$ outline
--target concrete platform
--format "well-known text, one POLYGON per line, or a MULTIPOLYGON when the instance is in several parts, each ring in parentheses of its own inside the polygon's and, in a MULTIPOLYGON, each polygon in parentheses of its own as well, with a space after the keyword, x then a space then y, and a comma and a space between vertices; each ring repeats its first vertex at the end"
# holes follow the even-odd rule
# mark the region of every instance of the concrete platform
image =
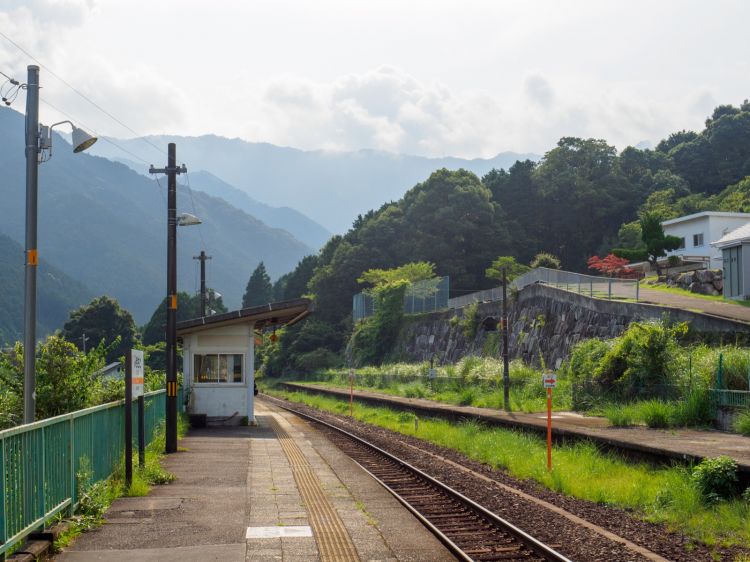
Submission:
POLYGON ((189 450, 169 456, 165 467, 178 476, 173 484, 156 487, 148 497, 118 499, 106 514, 107 523, 100 528, 84 534, 55 559, 68 562, 153 560, 183 562, 214 560, 231 561, 298 561, 335 560, 442 562, 455 558, 403 507, 356 464, 307 423, 262 401, 256 402, 257 427, 209 428, 191 432, 179 445, 189 450))
MULTIPOLYGON (((554 437, 585 438, 607 446, 660 459, 699 462, 705 458, 726 455, 736 460, 740 474, 745 480, 750 480, 750 437, 716 430, 703 430, 679 428, 663 430, 644 427, 611 427, 605 418, 581 415, 573 412, 553 412, 553 433, 554 437)), ((372 405, 408 409, 421 415, 454 419, 475 418, 492 425, 524 429, 546 435, 546 413, 507 412, 469 406, 460 406, 423 399, 401 397, 372 391, 354 390, 355 399, 372 405)), ((307 383, 283 383, 288 390, 300 390, 334 396, 348 401, 350 390, 307 383)))

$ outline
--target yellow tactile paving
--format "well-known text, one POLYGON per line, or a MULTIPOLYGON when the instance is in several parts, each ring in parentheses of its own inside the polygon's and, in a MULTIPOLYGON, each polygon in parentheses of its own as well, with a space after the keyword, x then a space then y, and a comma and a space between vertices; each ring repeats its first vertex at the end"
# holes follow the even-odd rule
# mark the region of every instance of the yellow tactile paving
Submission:
POLYGON ((269 416, 272 428, 276 434, 288 460, 300 494, 309 514, 310 522, 322 562, 338 562, 359 561, 359 557, 352 541, 342 521, 323 490, 319 481, 310 465, 299 447, 273 416, 269 416))

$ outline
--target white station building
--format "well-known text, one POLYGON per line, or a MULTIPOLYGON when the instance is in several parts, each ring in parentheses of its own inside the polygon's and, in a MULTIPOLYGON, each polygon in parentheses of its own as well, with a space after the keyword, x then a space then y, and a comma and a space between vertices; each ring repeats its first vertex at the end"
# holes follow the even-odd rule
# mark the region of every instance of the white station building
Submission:
POLYGON ((732 231, 750 222, 750 213, 708 211, 684 216, 661 222, 665 234, 675 236, 682 239, 682 246, 674 251, 668 252, 668 256, 675 255, 679 256, 686 261, 701 261, 706 262, 707 267, 713 269, 722 268, 724 258, 720 249, 711 245, 732 231))
POLYGON ((188 396, 187 410, 189 414, 204 414, 208 420, 240 420, 246 416, 249 423, 254 423, 254 353, 256 333, 265 328, 280 326, 289 326, 305 318, 312 310, 311 300, 297 299, 243 309, 226 313, 183 321, 177 324, 177 334, 183 343, 183 363, 184 383, 188 396))

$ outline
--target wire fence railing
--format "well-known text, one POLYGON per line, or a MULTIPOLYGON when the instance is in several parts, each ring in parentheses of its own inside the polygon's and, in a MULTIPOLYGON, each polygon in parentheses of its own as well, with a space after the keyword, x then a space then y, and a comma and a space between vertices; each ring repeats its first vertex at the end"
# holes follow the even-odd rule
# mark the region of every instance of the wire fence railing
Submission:
MULTIPOLYGON (((519 290, 533 284, 541 284, 577 293, 592 298, 638 301, 640 296, 640 280, 621 279, 596 276, 546 268, 535 268, 521 275, 510 283, 510 289, 519 290)), ((493 302, 502 300, 502 287, 497 287, 449 299, 448 307, 452 309, 460 308, 476 302, 493 302)))
MULTIPOLYGON (((101 405, 0 431, 0 559, 18 542, 59 513, 71 513, 78 504, 79 474, 85 469, 90 484, 106 479, 116 470, 124 451, 124 400, 101 405)), ((144 415, 146 442, 151 441, 157 428, 165 418, 165 389, 144 394, 144 415)), ((133 420, 137 419, 134 402, 133 420)))

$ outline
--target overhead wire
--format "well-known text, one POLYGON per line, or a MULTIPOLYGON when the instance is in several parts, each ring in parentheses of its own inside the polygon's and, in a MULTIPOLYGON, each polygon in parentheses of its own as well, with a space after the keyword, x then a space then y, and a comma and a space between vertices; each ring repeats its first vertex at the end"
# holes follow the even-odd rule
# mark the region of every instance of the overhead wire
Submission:
MULTIPOLYGON (((80 91, 0 30, 0 35, 19 50, 38 64, 54 77, 61 82, 86 101, 131 133, 138 139, 144 142, 159 152, 161 156, 168 155, 166 151, 152 142, 147 138, 139 133, 108 111, 80 91)), ((80 124, 93 133, 98 137, 145 164, 151 166, 149 162, 105 136, 101 136, 92 128, 84 124, 40 97, 43 102, 69 119, 80 124)), ((186 172, 187 186, 194 215, 197 215, 189 176, 186 172)), ((167 205, 163 187, 159 180, 158 175, 154 175, 163 201, 167 205)), ((199 233, 204 250, 208 250, 203 234, 201 225, 199 224, 199 233)), ((0 73, 12 82, 12 78, 1 72, 0 73)), ((14 98, 19 93, 17 88, 14 98)))
MULTIPOLYGON (((40 96, 40 101, 52 109, 71 120, 77 123, 100 139, 108 143, 123 152, 134 158, 147 166, 152 164, 137 154, 125 148, 109 138, 105 136, 100 136, 95 129, 92 128, 67 112, 54 105, 42 97, 40 96)), ((157 183, 160 195, 165 205, 166 205, 166 200, 163 186, 159 183, 157 177, 157 183)))
POLYGON ((120 125, 133 134, 138 138, 158 151, 162 155, 166 155, 166 151, 149 140, 126 124, 111 113, 92 100, 48 67, 0 30, 0 35, 19 50, 37 63, 55 78, 61 82, 86 101, 120 125))

